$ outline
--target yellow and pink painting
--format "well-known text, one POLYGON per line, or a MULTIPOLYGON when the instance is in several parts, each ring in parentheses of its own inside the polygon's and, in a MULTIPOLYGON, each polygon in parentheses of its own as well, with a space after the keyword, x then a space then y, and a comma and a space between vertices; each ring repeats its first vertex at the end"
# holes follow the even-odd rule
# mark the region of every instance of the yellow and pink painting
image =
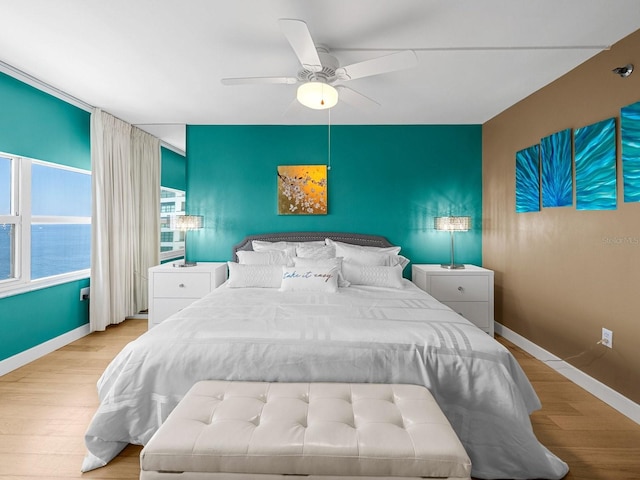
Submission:
POLYGON ((327 165, 303 165, 301 166, 278 166, 277 170, 278 184, 278 214, 283 215, 327 215, 327 165))

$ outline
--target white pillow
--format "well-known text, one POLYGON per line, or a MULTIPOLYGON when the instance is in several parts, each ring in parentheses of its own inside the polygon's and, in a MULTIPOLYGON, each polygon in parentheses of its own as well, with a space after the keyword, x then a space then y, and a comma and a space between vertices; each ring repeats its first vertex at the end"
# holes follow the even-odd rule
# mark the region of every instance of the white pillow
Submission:
POLYGON ((398 254, 401 248, 400 246, 382 247, 372 247, 353 245, 340 242, 336 242, 330 239, 325 239, 326 244, 336 246, 336 257, 343 257, 345 262, 349 262, 362 265, 389 266, 401 265, 403 269, 409 263, 409 259, 398 254))
POLYGON ((398 265, 394 266, 383 266, 361 265, 343 262, 343 273, 347 281, 354 285, 360 285, 395 288, 403 288, 402 266, 398 265))
POLYGON ((282 281, 282 270, 283 266, 279 265, 253 265, 239 264, 235 262, 227 262, 229 270, 229 276, 227 285, 232 288, 247 288, 251 287, 268 288, 280 288, 282 281))
POLYGON ((315 245, 322 246, 326 244, 322 241, 298 242, 287 242, 285 241, 273 242, 254 240, 252 242, 252 247, 254 251, 275 250, 285 250, 290 257, 294 257, 296 254, 296 247, 304 245, 315 245))
POLYGON ((410 263, 409 259, 401 255, 389 255, 387 259, 387 261, 386 265, 389 266, 393 266, 400 265, 403 269, 410 263))
POLYGON ((379 247, 367 246, 363 246, 345 243, 332 240, 328 238, 324 240, 326 245, 334 245, 336 248, 336 256, 344 256, 339 253, 339 250, 343 248, 350 249, 357 249, 357 250, 374 252, 391 254, 398 255, 401 249, 401 246, 379 247))
POLYGON ((403 256, 386 252, 381 252, 356 248, 340 247, 336 247, 336 256, 344 258, 344 263, 352 263, 360 265, 381 266, 392 266, 401 265, 403 269, 410 262, 407 258, 403 256))
POLYGON ((390 255, 386 253, 380 253, 376 252, 352 249, 341 249, 346 262, 354 263, 362 265, 383 266, 390 266, 390 255))
POLYGON ((322 259, 307 257, 294 257, 293 259, 295 267, 333 267, 338 268, 338 286, 343 287, 347 287, 351 284, 344 278, 342 271, 342 265, 343 261, 342 257, 338 257, 322 259))
POLYGON ((295 256, 295 246, 286 244, 288 242, 270 242, 253 240, 252 245, 253 251, 259 252, 267 250, 280 250, 285 252, 291 257, 295 256))
POLYGON ((338 267, 318 267, 282 267, 282 280, 280 288, 281 291, 311 291, 328 292, 333 293, 338 291, 338 267))
POLYGON ((336 250, 335 246, 322 244, 324 245, 301 245, 296 248, 296 257, 323 259, 336 258, 336 250))
POLYGON ((265 250, 263 251, 240 251, 236 252, 240 264, 255 265, 290 265, 290 258, 285 251, 279 250, 265 250))

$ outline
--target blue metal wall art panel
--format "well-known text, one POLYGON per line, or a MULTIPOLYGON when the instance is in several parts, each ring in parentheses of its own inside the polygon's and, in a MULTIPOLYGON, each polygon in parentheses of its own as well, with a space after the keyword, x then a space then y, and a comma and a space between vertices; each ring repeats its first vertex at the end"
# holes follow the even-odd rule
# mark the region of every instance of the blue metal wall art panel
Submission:
POLYGON ((621 127, 622 165, 624 184, 624 202, 640 202, 640 101, 621 109, 621 127))
POLYGON ((611 118, 591 125, 576 129, 575 134, 576 203, 576 209, 581 210, 616 210, 616 160, 615 119, 611 118))
POLYGON ((540 210, 540 177, 539 168, 540 164, 539 155, 540 149, 538 144, 521 150, 516 153, 516 213, 532 212, 540 210))
POLYGON ((548 136, 541 140, 542 190, 542 207, 556 207, 571 206, 573 202, 572 159, 571 142, 571 129, 566 129, 548 136))

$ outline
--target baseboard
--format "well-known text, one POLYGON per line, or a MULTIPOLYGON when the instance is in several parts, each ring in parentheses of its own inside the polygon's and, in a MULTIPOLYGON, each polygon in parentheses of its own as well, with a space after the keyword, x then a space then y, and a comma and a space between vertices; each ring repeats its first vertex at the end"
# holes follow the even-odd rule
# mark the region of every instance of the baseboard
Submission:
POLYGON ((52 339, 15 355, 4 360, 0 361, 0 376, 4 375, 64 346, 89 334, 90 332, 89 324, 84 325, 52 339))
POLYGON ((640 405, 626 397, 542 348, 522 336, 499 323, 495 321, 495 332, 527 352, 573 382, 589 392, 635 422, 640 424, 640 405))

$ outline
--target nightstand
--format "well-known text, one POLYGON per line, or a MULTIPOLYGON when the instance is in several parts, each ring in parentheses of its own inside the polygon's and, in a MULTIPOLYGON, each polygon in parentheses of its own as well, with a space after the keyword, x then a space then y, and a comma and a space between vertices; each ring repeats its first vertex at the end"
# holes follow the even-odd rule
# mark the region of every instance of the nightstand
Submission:
POLYGON ((173 267, 172 262, 149 268, 149 301, 148 328, 150 329, 205 295, 209 293, 223 283, 227 278, 227 264, 220 262, 198 262, 197 266, 187 267, 173 267))
POLYGON ((484 268, 472 265, 465 265, 465 269, 444 269, 440 265, 426 264, 417 264, 412 266, 412 281, 420 288, 470 321, 489 335, 494 336, 494 272, 484 268))

